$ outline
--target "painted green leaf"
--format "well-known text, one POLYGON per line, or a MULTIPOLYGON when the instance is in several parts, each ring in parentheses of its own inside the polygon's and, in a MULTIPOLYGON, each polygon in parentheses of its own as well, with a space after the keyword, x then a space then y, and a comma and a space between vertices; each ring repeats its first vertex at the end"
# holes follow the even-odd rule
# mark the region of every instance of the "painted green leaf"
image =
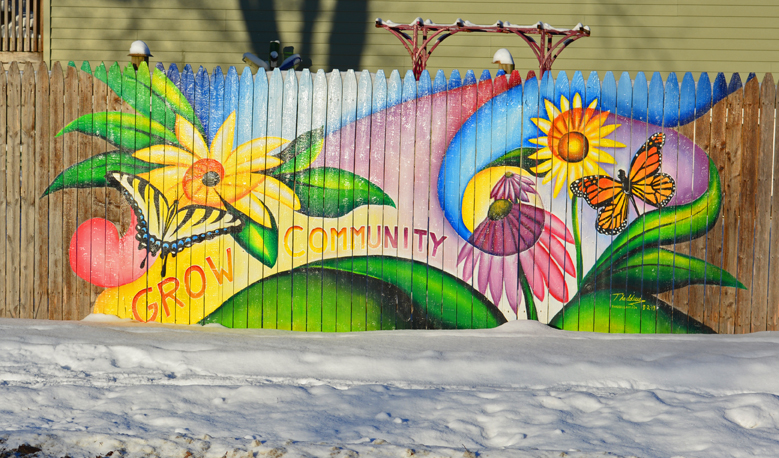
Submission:
POLYGON ((290 174, 282 174, 277 177, 294 189, 301 202, 300 212, 309 216, 334 218, 342 216, 363 205, 381 205, 396 206, 391 198, 377 186, 366 179, 347 171, 335 168, 321 167, 322 168, 308 169, 290 174))
POLYGON ((714 333, 711 329, 653 296, 633 292, 600 290, 594 292, 578 294, 553 317, 549 325, 562 330, 613 333, 633 333, 656 334, 666 333, 685 334, 699 334, 714 333))
POLYGON ((132 66, 128 66, 122 74, 117 63, 113 64, 106 77, 98 73, 94 74, 97 78, 106 83, 111 89, 140 114, 150 117, 170 130, 175 132, 175 119, 177 114, 192 123, 203 133, 203 128, 192 107, 186 98, 176 86, 163 72, 155 67, 153 76, 149 78, 148 68, 143 62, 136 73, 132 66), (137 95, 146 93, 151 95, 150 101, 147 102, 137 95))
POLYGON ((744 285, 729 273, 705 261, 656 247, 637 252, 622 260, 598 276, 597 282, 600 287, 608 288, 612 285, 625 285, 629 289, 649 291, 656 293, 664 292, 694 284, 713 284, 746 289, 744 285), (641 286, 636 286, 648 282, 652 283, 641 286))
POLYGON ((286 146, 278 156, 284 163, 271 172, 275 175, 294 173, 308 168, 317 158, 321 152, 324 142, 324 128, 322 127, 299 136, 286 146))
POLYGON ((95 68, 94 75, 98 80, 105 81, 107 77, 107 71, 103 62, 102 62, 95 68))
POLYGON ((301 318, 309 323, 307 330, 322 331, 321 317, 331 315, 334 321, 342 321, 336 316, 339 311, 347 311, 348 315, 343 318, 352 324, 347 330, 412 329, 471 329, 495 327, 506 322, 502 313, 483 296, 469 285, 449 274, 423 263, 391 257, 372 256, 333 259, 278 274, 256 282, 232 297, 213 313, 204 319, 202 323, 219 323, 232 328, 237 323, 251 327, 293 329, 295 320, 293 304, 307 303, 306 316, 301 318), (343 300, 348 300, 348 307, 344 308, 343 300), (445 303, 455 307, 442 307, 445 303))
POLYGON ((495 327, 506 322, 505 316, 489 300, 471 286, 456 277, 425 263, 393 257, 373 256, 363 256, 350 258, 338 258, 312 263, 311 266, 317 266, 376 278, 396 286, 411 296, 416 310, 427 315, 426 320, 442 329, 466 328, 470 329, 495 327), (444 307, 444 303, 455 307, 444 307))
POLYGON ((231 205, 223 200, 223 203, 228 211, 241 217, 244 222, 244 227, 241 232, 231 234, 238 244, 253 257, 269 267, 273 267, 276 262, 278 254, 278 228, 273 215, 269 213, 272 227, 263 226, 239 211, 231 205))
MULTIPOLYGON (((714 226, 718 218, 721 205, 721 186, 717 168, 709 158, 709 186, 706 192, 697 199, 685 205, 670 207, 666 207, 646 213, 632 222, 627 228, 615 238, 611 245, 599 258, 593 270, 589 273, 588 277, 595 271, 606 269, 613 263, 625 257, 635 251, 643 250, 649 247, 685 241, 696 238, 704 234, 714 226)), ((586 283, 586 279, 581 282, 586 283)))
MULTIPOLYGON (((537 151, 537 148, 517 148, 507 153, 489 164, 484 168, 506 166, 510 166, 522 168, 532 173, 531 169, 539 164, 539 160, 535 159, 530 159, 529 156, 537 151)), ((549 172, 540 173, 534 174, 535 176, 542 177, 546 176, 549 172)))
POLYGON ((334 330, 323 326, 321 315, 332 315, 334 321, 343 317, 337 316, 337 304, 335 299, 340 291, 342 296, 349 290, 349 300, 362 306, 365 311, 363 320, 366 324, 363 329, 359 329, 351 324, 351 314, 345 318, 349 319, 350 330, 380 330, 409 329, 415 324, 412 320, 413 307, 410 298, 397 288, 373 278, 318 268, 301 268, 271 276, 255 283, 234 295, 199 323, 204 324, 217 323, 230 328, 259 328, 318 331, 334 330), (352 286, 359 283, 365 286, 356 296, 352 286), (399 299, 397 303, 384 300, 385 296, 399 299), (298 304, 305 304, 302 310, 298 309, 298 304), (302 312, 303 316, 299 317, 297 312, 302 312))
POLYGON ((43 194, 45 196, 53 192, 68 188, 102 187, 106 185, 105 174, 110 171, 118 171, 135 175, 163 167, 163 165, 150 163, 134 158, 129 152, 112 151, 98 154, 68 168, 57 176, 43 194))
POLYGON ((56 136, 60 136, 72 132, 79 132, 104 139, 123 150, 128 151, 135 151, 152 145, 163 144, 179 145, 175 135, 161 124, 146 117, 127 113, 115 112, 103 112, 99 113, 89 114, 81 116, 64 127, 56 136))

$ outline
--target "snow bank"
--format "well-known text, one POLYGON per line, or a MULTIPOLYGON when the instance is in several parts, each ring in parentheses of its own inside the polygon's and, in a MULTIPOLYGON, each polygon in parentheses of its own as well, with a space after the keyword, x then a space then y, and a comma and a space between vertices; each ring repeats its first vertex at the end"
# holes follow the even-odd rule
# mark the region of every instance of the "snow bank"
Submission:
POLYGON ((557 331, 535 322, 516 321, 489 331, 403 331, 336 334, 299 333, 264 330, 230 330, 218 327, 146 325, 91 316, 87 322, 71 323, 0 319, 0 455, 25 443, 43 449, 37 456, 89 457, 114 451, 113 456, 295 456, 476 456, 503 457, 589 456, 726 457, 775 455, 779 440, 779 333, 759 333, 741 336, 605 335, 557 331))

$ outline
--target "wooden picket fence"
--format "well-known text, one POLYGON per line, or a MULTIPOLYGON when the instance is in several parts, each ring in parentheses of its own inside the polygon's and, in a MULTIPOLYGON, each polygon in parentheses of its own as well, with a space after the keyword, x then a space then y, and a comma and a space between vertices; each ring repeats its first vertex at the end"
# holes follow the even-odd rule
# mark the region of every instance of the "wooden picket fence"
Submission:
MULTIPOLYGON (((0 279, 0 317, 61 320, 79 320, 89 314, 101 288, 84 281, 72 273, 68 260, 69 242, 79 223, 96 216, 120 223, 120 232, 130 225, 128 205, 112 188, 68 189, 42 197, 49 184, 64 169, 110 148, 106 141, 81 134, 55 136, 66 124, 87 113, 110 111, 133 111, 113 92, 86 72, 56 62, 49 71, 45 63, 20 65, 12 61, 8 71, 0 74, 0 157, 0 222, 0 241, 0 265, 4 265, 4 279, 0 279)), ((662 299, 680 311, 720 333, 742 333, 779 329, 779 280, 779 257, 779 217, 772 217, 772 210, 779 207, 779 173, 779 158, 775 159, 774 140, 779 124, 775 122, 777 88, 769 72, 760 84, 754 77, 741 87, 738 75, 731 77, 731 94, 712 107, 709 113, 675 129, 706 150, 719 169, 724 197, 719 223, 705 235, 690 242, 680 242, 668 249, 702 259, 735 275, 748 289, 695 285, 661 294, 662 299)))

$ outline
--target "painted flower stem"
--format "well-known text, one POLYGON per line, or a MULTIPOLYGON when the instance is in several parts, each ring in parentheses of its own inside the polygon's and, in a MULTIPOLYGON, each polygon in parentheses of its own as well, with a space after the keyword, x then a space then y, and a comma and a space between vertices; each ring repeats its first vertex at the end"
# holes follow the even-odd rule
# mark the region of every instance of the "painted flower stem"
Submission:
POLYGON ((518 274, 520 283, 524 297, 527 317, 528 320, 538 321, 538 316, 534 301, 532 289, 531 289, 526 277, 524 273, 522 268, 518 268, 518 274))
POLYGON ((577 289, 581 289, 581 281, 583 270, 583 263, 581 247, 581 239, 579 217, 579 208, 578 203, 579 199, 577 196, 573 196, 571 201, 572 215, 572 222, 574 239, 576 251, 576 269, 577 289))

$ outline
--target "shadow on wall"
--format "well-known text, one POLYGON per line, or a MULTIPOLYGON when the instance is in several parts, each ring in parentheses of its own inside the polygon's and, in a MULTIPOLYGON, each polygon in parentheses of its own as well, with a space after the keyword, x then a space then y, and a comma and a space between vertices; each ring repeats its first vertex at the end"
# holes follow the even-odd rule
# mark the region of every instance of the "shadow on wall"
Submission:
POLYGON ((332 12, 323 9, 334 3, 317 0, 302 0, 290 2, 281 2, 270 0, 239 0, 253 52, 263 59, 267 58, 268 44, 271 40, 281 39, 277 6, 284 5, 291 9, 299 9, 302 21, 300 27, 301 43, 282 42, 282 46, 295 45, 295 52, 300 54, 306 67, 310 67, 313 61, 316 67, 329 71, 333 69, 361 69, 360 63, 366 39, 366 28, 372 26, 372 21, 368 20, 368 2, 364 0, 335 0, 332 12), (333 22, 327 40, 329 52, 326 60, 321 56, 311 56, 316 40, 326 40, 320 35, 314 36, 315 25, 325 21, 333 22))

